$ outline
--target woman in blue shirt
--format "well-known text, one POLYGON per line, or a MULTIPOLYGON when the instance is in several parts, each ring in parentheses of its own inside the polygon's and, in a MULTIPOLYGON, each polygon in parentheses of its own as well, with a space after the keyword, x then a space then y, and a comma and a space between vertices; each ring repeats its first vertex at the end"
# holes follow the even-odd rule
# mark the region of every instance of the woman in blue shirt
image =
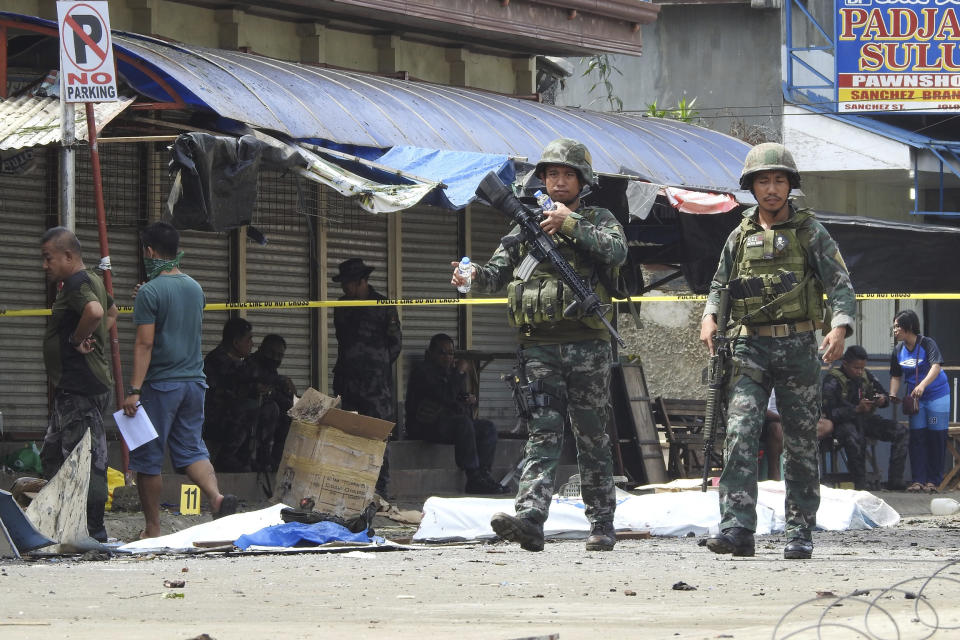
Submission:
POLYGON ((909 453, 913 482, 907 490, 912 492, 925 491, 929 493, 936 492, 942 480, 949 417, 950 395, 948 380, 942 369, 943 359, 938 347, 932 338, 920 335, 919 318, 913 310, 904 310, 894 317, 893 336, 898 342, 892 353, 890 367, 890 394, 896 398, 903 378, 906 387, 905 392, 918 400, 919 412, 909 416, 910 430, 909 453))

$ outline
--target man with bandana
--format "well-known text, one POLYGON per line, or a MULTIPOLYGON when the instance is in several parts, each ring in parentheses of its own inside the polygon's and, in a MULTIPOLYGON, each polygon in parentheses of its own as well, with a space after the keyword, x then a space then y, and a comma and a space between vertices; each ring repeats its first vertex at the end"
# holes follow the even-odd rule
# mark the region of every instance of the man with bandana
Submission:
POLYGON ((160 504, 164 448, 169 446, 171 462, 178 473, 185 473, 203 492, 209 503, 214 519, 234 513, 237 507, 237 497, 220 493, 216 476, 202 437, 203 411, 206 386, 201 349, 202 314, 205 301, 200 285, 180 269, 179 234, 173 226, 164 222, 154 222, 141 232, 144 262, 148 281, 137 288, 133 318, 136 329, 131 385, 127 388, 122 410, 129 417, 144 409, 159 437, 131 451, 129 468, 137 474, 136 482, 146 525, 140 537, 148 538, 160 535, 160 504))
POLYGON ((101 278, 94 270, 86 268, 82 260, 81 245, 75 234, 65 227, 56 227, 46 231, 41 240, 43 267, 49 282, 58 288, 44 339, 44 358, 48 376, 55 389, 48 427, 41 452, 44 476, 52 479, 89 428, 91 436, 91 472, 87 503, 87 525, 90 536, 101 542, 108 541, 103 519, 107 497, 107 446, 103 420, 113 382, 107 353, 110 327, 114 324, 118 311, 101 278))

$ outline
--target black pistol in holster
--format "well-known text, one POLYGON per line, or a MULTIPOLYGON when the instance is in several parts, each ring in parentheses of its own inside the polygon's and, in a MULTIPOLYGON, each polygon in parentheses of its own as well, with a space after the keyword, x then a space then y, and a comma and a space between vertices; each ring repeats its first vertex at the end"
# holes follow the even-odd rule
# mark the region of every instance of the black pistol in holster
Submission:
POLYGON ((576 300, 563 311, 563 317, 572 317, 581 309, 584 315, 596 315, 622 348, 627 344, 605 317, 610 308, 583 280, 573 267, 568 263, 559 250, 555 240, 539 226, 541 211, 527 207, 491 170, 476 189, 476 194, 484 201, 500 211, 520 227, 520 240, 528 245, 529 252, 517 269, 516 275, 525 282, 539 263, 548 260, 565 286, 572 290, 576 300))
POLYGON ((703 456, 702 493, 707 490, 709 473, 711 468, 711 460, 713 456, 717 431, 725 426, 726 416, 726 398, 732 363, 732 340, 726 338, 730 316, 730 291, 728 287, 721 288, 717 320, 717 329, 713 338, 714 352, 711 356, 706 373, 708 388, 703 432, 704 444, 703 456))

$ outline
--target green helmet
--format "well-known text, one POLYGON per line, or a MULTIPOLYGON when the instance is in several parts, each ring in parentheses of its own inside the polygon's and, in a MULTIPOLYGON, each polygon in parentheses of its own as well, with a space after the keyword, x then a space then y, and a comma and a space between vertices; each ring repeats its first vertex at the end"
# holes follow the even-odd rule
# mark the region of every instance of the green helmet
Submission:
POLYGON ((800 175, 797 169, 796 164, 791 154, 781 143, 763 143, 755 146, 748 152, 740 179, 740 187, 744 190, 751 190, 754 174, 764 171, 779 170, 788 173, 791 188, 800 188, 800 175))
POLYGON ((547 165, 562 165, 572 168, 577 171, 582 187, 594 184, 594 178, 591 155, 584 144, 568 138, 560 138, 549 143, 544 149, 535 170, 535 174, 542 179, 543 173, 547 165))

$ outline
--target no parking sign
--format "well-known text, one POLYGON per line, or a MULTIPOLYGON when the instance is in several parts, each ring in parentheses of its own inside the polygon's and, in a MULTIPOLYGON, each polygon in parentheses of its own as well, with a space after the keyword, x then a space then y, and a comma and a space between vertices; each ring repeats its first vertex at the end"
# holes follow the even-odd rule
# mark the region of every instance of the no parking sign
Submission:
POLYGON ((108 1, 74 2, 58 1, 57 5, 60 40, 60 56, 63 97, 66 102, 96 102, 117 101, 116 74, 108 12, 108 1))

